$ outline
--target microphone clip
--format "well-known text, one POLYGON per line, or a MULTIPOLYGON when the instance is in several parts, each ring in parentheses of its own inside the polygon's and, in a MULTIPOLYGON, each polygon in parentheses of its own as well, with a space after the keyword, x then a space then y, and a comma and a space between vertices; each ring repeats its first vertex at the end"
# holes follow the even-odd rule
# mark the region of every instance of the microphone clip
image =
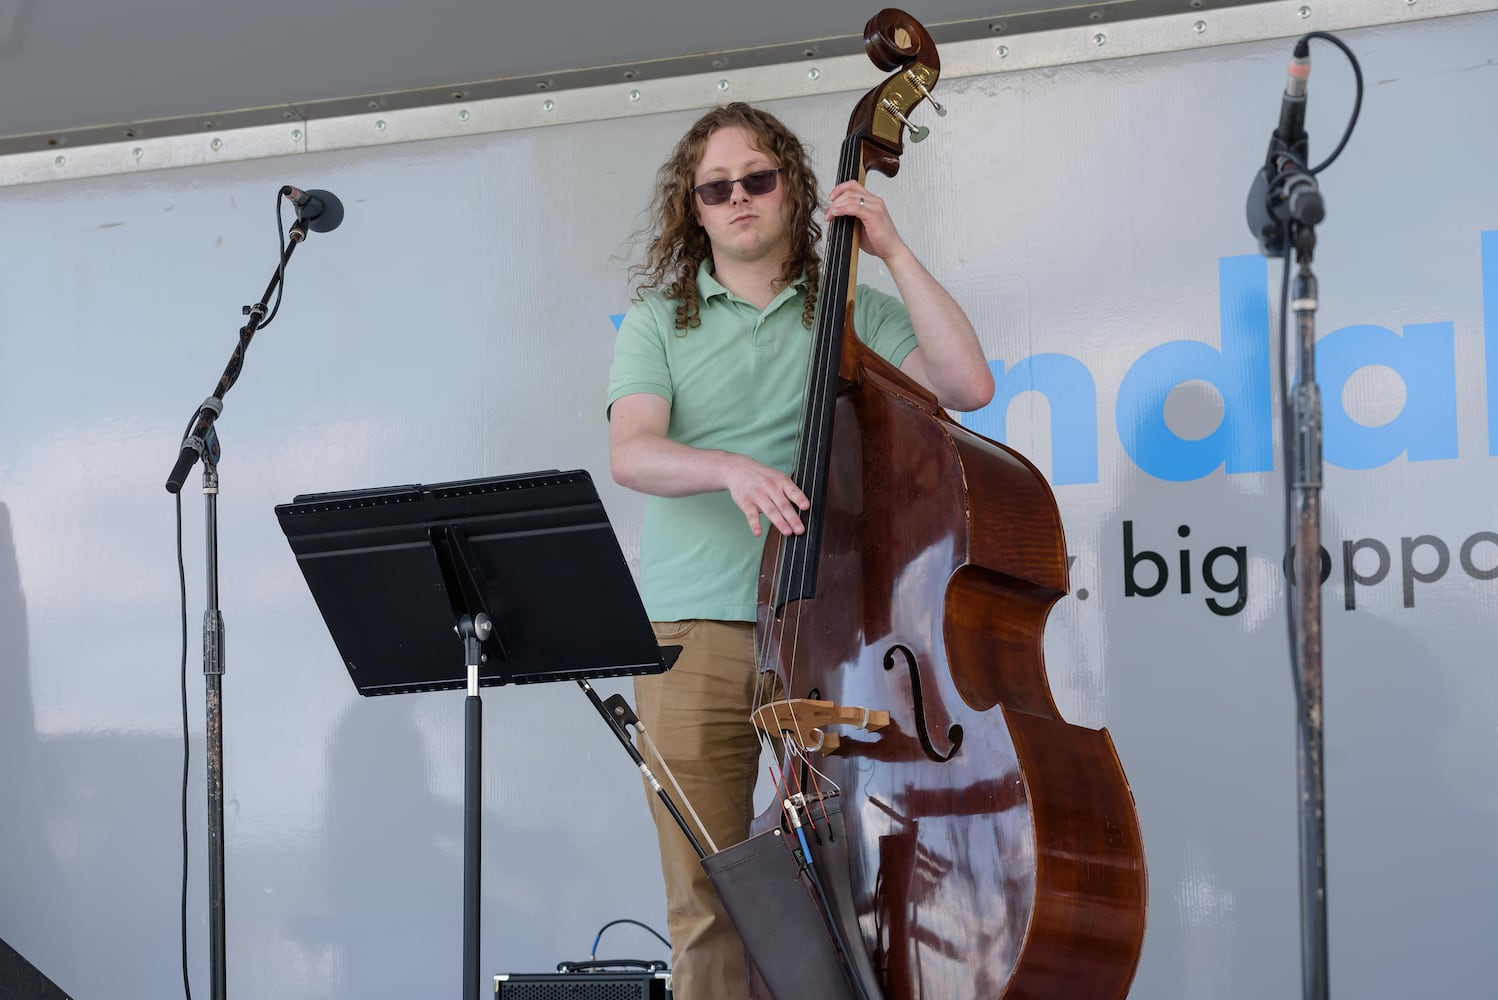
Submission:
POLYGON ((1324 219, 1325 208, 1316 178, 1304 165, 1306 141, 1302 138, 1293 151, 1277 135, 1271 139, 1265 165, 1256 173, 1247 197, 1246 214, 1250 231, 1258 241, 1261 253, 1270 258, 1285 257, 1287 249, 1286 228, 1294 238, 1301 230, 1312 228, 1324 219))

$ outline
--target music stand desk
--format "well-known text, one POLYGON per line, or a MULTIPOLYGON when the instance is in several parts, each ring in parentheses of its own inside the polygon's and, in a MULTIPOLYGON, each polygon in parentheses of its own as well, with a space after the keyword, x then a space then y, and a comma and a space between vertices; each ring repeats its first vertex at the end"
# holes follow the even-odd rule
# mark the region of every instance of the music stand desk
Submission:
POLYGON ((356 690, 366 697, 465 688, 464 1000, 478 1000, 482 708, 479 687, 575 679, 610 723, 614 724, 585 680, 664 672, 680 649, 659 647, 610 522, 587 471, 554 471, 429 485, 411 485, 300 496, 274 510, 356 690))

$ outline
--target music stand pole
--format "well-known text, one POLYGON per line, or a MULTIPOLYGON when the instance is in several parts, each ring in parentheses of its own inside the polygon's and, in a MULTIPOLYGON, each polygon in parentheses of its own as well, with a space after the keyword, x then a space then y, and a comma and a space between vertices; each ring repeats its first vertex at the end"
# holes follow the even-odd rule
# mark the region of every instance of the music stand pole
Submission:
POLYGON ((465 699, 464 878, 463 1000, 478 1000, 480 979, 480 937, 482 770, 482 701, 479 695, 479 669, 482 661, 481 644, 492 633, 492 622, 487 614, 462 615, 456 628, 464 643, 467 672, 467 695, 465 699))

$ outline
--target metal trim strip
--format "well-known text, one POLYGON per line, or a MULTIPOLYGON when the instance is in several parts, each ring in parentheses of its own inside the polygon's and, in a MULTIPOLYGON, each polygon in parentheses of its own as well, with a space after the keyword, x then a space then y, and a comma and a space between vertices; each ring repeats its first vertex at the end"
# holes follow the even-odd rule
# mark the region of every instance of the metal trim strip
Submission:
MULTIPOLYGON (((629 67, 608 67, 548 78, 502 81, 132 124, 66 133, 0 138, 0 187, 474 135, 704 108, 732 99, 757 103, 816 94, 857 92, 877 79, 857 39, 848 38, 712 54, 629 67)), ((1209 0, 1115 0, 1086 6, 938 26, 932 32, 940 47, 944 77, 968 77, 1293 37, 1315 30, 1331 31, 1390 25, 1498 10, 1498 0, 1222 0, 1232 5, 1208 9, 1209 0), (1118 13, 1147 11, 1155 14, 1117 19, 1118 13)))

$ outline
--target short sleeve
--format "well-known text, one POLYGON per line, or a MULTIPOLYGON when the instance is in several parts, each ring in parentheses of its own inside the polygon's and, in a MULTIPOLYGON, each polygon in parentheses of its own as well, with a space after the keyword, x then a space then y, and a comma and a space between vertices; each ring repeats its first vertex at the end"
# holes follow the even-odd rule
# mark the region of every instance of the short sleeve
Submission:
POLYGON ((606 413, 620 397, 638 393, 649 393, 661 396, 670 402, 674 396, 664 337, 670 336, 670 331, 663 328, 661 311, 648 299, 635 303, 622 319, 616 340, 613 360, 609 377, 606 413))
POLYGON ((854 325, 860 339, 865 345, 898 368, 917 344, 913 326, 906 308, 899 299, 884 292, 859 284, 854 301, 854 325))

